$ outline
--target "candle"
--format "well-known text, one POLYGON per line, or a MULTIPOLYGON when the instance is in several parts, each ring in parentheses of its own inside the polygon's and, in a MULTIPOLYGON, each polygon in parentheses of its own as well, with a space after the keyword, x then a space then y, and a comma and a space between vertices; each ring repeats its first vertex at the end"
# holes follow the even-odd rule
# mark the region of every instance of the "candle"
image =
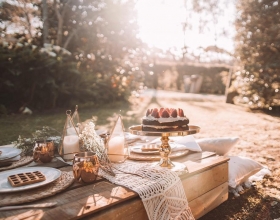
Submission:
POLYGON ((79 147, 79 137, 76 135, 68 135, 70 136, 65 136, 63 142, 63 146, 64 154, 68 154, 63 156, 64 159, 69 160, 73 159, 75 153, 80 152, 79 147))
POLYGON ((76 126, 76 131, 74 127, 70 127, 68 128, 67 129, 67 135, 78 135, 77 132, 79 132, 79 128, 77 127, 76 126))
POLYGON ((122 162, 124 159, 124 137, 118 136, 111 138, 108 143, 108 155, 111 162, 122 162))

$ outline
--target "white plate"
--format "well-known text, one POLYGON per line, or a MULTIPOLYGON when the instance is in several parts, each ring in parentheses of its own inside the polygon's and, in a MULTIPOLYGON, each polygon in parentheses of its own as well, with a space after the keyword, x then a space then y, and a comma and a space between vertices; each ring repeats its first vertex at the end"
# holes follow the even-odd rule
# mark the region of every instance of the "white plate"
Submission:
POLYGON ((2 152, 0 155, 0 161, 6 160, 17 156, 20 155, 21 151, 21 150, 16 148, 10 147, 0 147, 0 151, 2 152))
POLYGON ((50 183, 54 181, 60 177, 61 173, 61 171, 57 169, 48 167, 23 167, 25 168, 20 168, 12 170, 6 171, 0 173, 0 193, 11 192, 15 192, 22 191, 39 187, 50 183), (23 186, 13 187, 10 184, 8 180, 8 176, 25 172, 33 172, 35 171, 39 171, 47 178, 44 181, 36 183, 23 186))

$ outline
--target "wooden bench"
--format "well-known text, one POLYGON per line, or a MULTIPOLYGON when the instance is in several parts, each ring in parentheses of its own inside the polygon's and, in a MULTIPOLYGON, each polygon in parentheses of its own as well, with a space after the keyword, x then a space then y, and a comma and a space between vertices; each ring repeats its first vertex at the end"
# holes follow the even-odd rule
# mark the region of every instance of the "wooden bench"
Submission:
MULTIPOLYGON (((54 220, 61 219, 93 219, 97 220, 110 219, 128 219, 139 220, 148 219, 144 206, 138 194, 122 186, 118 186, 100 178, 97 183, 88 185, 75 184, 62 193, 35 202, 33 203, 50 202, 58 202, 57 206, 52 208, 30 209, 23 209, 8 211, 4 211, 0 212, 0 219, 21 219, 25 218, 54 220)), ((173 161, 184 163, 188 171, 180 176, 193 214, 196 219, 202 216, 228 199, 228 157, 218 156, 213 153, 207 152, 193 153, 173 161)), ((61 168, 61 170, 70 171, 71 166, 61 168)))

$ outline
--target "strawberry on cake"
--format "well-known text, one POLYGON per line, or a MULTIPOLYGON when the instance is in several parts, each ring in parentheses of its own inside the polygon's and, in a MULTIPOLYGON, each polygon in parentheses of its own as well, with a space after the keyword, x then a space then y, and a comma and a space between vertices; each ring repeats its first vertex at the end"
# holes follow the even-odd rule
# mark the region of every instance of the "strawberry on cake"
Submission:
POLYGON ((185 116, 183 110, 180 108, 176 109, 172 108, 155 108, 151 109, 148 109, 145 116, 142 119, 142 130, 145 131, 163 132, 166 131, 182 131, 189 130, 188 123, 189 123, 189 119, 185 116))

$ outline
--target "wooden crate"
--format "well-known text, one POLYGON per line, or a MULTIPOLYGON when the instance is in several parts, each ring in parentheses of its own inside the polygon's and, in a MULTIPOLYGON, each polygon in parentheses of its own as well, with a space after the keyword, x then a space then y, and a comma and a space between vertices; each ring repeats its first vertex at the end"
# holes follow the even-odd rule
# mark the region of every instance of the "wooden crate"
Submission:
POLYGON ((191 174, 182 180, 183 185, 190 207, 195 218, 197 219, 204 215, 228 199, 228 162, 223 163, 218 165, 192 175, 191 174))
MULTIPOLYGON (((185 164, 189 172, 180 176, 190 207, 195 218, 198 219, 228 199, 228 157, 218 156, 213 153, 207 152, 203 152, 201 153, 197 153, 191 154, 182 159, 177 161, 185 164)), ((140 199, 141 198, 134 198, 118 205, 111 209, 100 212, 95 215, 85 218, 88 219, 126 219, 141 220, 148 219, 144 206, 140 199)))

